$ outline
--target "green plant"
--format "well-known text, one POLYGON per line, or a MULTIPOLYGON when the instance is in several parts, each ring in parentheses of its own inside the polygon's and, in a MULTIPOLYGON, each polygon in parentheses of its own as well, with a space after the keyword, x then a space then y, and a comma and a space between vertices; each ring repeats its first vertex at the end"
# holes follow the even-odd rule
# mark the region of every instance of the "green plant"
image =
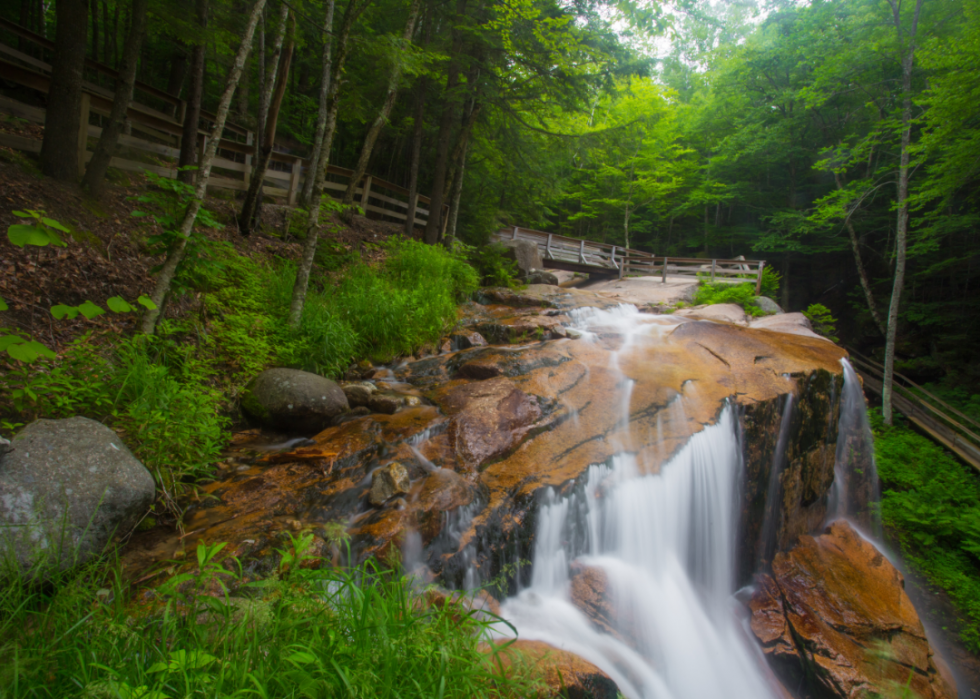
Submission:
POLYGON ((520 273, 516 260, 510 259, 506 256, 508 251, 507 247, 494 243, 478 247, 472 248, 468 246, 462 248, 467 254, 469 261, 479 274, 482 285, 489 286, 500 286, 515 289, 521 286, 518 280, 520 273))
POLYGON ((734 284, 718 282, 713 284, 709 283, 702 283, 697 289, 694 302, 695 305, 709 305, 729 303, 736 304, 742 307, 746 313, 752 316, 761 316, 766 314, 756 304, 756 296, 753 283, 734 284))
POLYGON ((802 313, 811 321, 815 332, 835 342, 839 341, 835 334, 837 321, 832 314, 830 310, 821 304, 812 304, 802 313))
POLYGON ((760 290, 760 295, 775 299, 778 297, 781 284, 781 275, 773 266, 763 266, 762 279, 760 290))

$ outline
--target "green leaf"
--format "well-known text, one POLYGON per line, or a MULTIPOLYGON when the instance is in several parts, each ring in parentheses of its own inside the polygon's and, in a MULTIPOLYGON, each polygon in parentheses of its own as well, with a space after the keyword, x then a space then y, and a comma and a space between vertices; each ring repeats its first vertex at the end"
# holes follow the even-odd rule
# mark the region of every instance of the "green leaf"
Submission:
POLYGON ((12 213, 16 216, 23 218, 33 218, 33 214, 31 213, 20 211, 13 211, 12 213))
POLYGON ((136 210, 135 210, 131 212, 131 216, 134 217, 144 217, 148 215, 147 213, 142 211, 136 210))
POLYGON ((37 352, 32 349, 29 344, 25 342, 26 343, 12 344, 6 348, 8 355, 17 360, 22 362, 29 363, 33 362, 38 359, 39 356, 37 352))
POLYGON ((78 306, 78 310, 85 318, 90 320, 105 313, 104 309, 103 309, 92 302, 87 300, 86 302, 78 306))
POLYGON ((288 661, 300 665, 312 664, 316 662, 316 657, 310 653, 301 651, 292 654, 285 659, 288 661))
POLYGON ((107 304, 110 310, 116 313, 125 313, 133 311, 135 309, 120 296, 115 296, 107 299, 107 304))
POLYGON ((4 351, 11 345, 15 343, 20 343, 25 341, 23 337, 18 336, 14 335, 4 335, 0 337, 0 352, 4 351))
POLYGON ((9 308, 5 301, 1 298, 0 299, 0 311, 4 311, 9 310, 9 308))
POLYGON ((137 302, 145 307, 149 310, 155 310, 157 307, 157 305, 145 295, 140 295, 137 300, 137 302))
POLYGON ((13 224, 8 229, 8 238, 13 245, 23 248, 26 245, 42 247, 47 245, 52 241, 45 231, 35 226, 22 224, 13 224))
POLYGON ((66 247, 67 245, 58 234, 55 230, 48 229, 44 231, 48 237, 50 244, 55 246, 66 247))
POLYGON ((167 663, 161 662, 157 662, 150 666, 147 670, 148 673, 153 674, 166 671, 168 670, 169 666, 167 663))
POLYGON ((51 359, 57 358, 57 354, 46 346, 34 340, 32 340, 26 343, 31 349, 39 355, 51 359))
POLYGON ((45 225, 65 233, 70 233, 69 229, 59 222, 51 218, 43 217, 41 220, 45 225))
POLYGON ((80 310, 76 307, 69 306, 62 304, 58 304, 50 309, 52 314, 55 318, 60 320, 66 317, 69 319, 74 319, 78 314, 80 310))

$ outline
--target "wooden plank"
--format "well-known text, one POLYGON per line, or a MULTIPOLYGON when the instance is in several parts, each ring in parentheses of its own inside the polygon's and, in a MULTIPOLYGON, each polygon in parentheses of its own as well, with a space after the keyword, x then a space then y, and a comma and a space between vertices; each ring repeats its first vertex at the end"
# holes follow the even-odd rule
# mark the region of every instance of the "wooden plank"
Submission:
POLYGON ((32 57, 4 44, 0 43, 0 51, 34 67, 39 68, 50 73, 50 65, 32 57))
POLYGON ((78 139, 77 148, 78 170, 81 175, 85 170, 88 135, 88 130, 90 115, 90 96, 87 92, 82 92, 80 102, 80 111, 79 109, 80 120, 78 128, 78 139))
POLYGON ((17 135, 0 132, 0 145, 9 147, 26 152, 40 153, 42 141, 37 139, 33 139, 17 135))
POLYGON ((763 278, 764 261, 760 261, 758 264, 758 275, 755 290, 755 294, 758 295, 761 293, 761 286, 763 278))
POLYGON ((28 120, 34 123, 43 125, 45 121, 45 110, 40 108, 30 106, 4 96, 0 95, 0 107, 16 117, 28 120))

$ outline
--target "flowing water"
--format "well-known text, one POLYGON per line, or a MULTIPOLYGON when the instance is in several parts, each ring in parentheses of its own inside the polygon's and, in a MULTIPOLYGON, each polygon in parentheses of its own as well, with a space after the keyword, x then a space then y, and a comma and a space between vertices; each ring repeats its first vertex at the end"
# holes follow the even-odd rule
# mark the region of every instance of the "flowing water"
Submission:
MULTIPOLYGON (((776 696, 761 657, 740 619, 738 604, 732 599, 738 486, 742 463, 734 409, 726 406, 716 423, 699 432, 655 474, 629 452, 629 444, 616 445, 624 451, 607 463, 590 467, 583 486, 566 498, 549 493, 539 512, 530 586, 503 603, 501 615, 513 624, 521 638, 544 641, 584 657, 608 673, 626 696, 637 699, 715 699, 719 697, 754 699, 776 696), (577 571, 586 566, 602 572, 614 613, 610 622, 616 635, 601 632, 570 602, 570 576, 573 560, 577 571)), ((669 331, 672 320, 639 314, 630 306, 609 311, 581 310, 575 318, 580 328, 597 334, 611 330, 622 338, 622 345, 612 356, 610 370, 618 371, 625 352, 642 351, 643 338, 669 331)), ((631 380, 622 376, 621 425, 628 424, 631 380)), ((666 419, 683 418, 683 401, 692 399, 681 394, 666 412, 666 419)))

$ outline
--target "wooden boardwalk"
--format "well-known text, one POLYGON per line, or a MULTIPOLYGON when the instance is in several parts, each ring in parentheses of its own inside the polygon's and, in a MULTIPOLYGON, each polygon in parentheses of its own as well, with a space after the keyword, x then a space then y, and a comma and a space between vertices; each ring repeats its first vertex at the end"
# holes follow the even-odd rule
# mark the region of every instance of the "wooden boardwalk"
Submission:
MULTIPOLYGON (((959 411, 903 375, 896 372, 894 376, 892 399, 893 407, 927 435, 955 454, 967 464, 980 471, 980 423, 959 411)), ((882 392, 884 367, 852 349, 847 348, 851 356, 850 361, 864 382, 865 388, 880 396, 882 392)))
POLYGON ((606 277, 621 278, 628 275, 659 276, 665 284, 668 276, 683 276, 702 277, 705 281, 736 283, 754 282, 759 294, 765 262, 760 260, 688 258, 657 256, 651 253, 615 245, 593 242, 520 227, 499 230, 492 238, 496 242, 523 240, 537 244, 545 268, 557 269, 588 274, 592 277, 606 277))

